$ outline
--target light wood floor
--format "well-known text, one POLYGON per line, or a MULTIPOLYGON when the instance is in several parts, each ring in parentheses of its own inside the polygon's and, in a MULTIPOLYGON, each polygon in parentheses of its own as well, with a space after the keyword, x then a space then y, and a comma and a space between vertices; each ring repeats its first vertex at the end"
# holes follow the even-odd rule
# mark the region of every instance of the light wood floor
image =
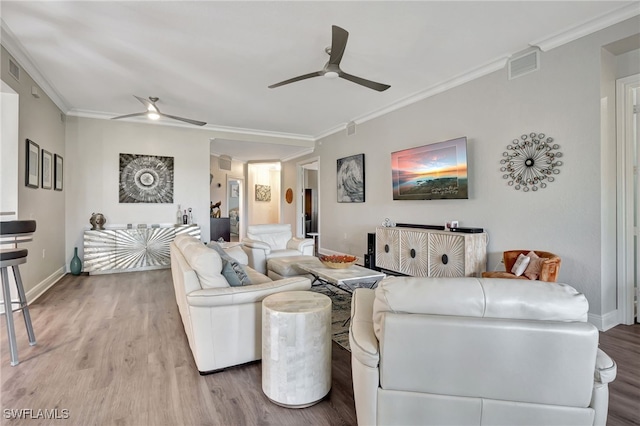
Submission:
MULTIPOLYGON (((76 277, 68 275, 30 306, 38 345, 29 347, 22 319, 15 315, 21 364, 10 368, 4 319, 0 331, 0 386, 1 424, 135 425, 356 425, 349 352, 333 342, 332 389, 328 397, 317 405, 300 410, 282 408, 270 402, 262 393, 260 363, 245 365, 207 376, 200 376, 195 367, 178 313, 169 270, 76 277), (6 409, 31 409, 35 418, 40 410, 57 410, 58 417, 63 417, 68 409, 69 419, 49 420, 45 419, 7 420, 6 409)), ((640 325, 618 327, 601 334, 601 346, 618 364, 618 379, 611 385, 609 426, 640 424, 640 325)))

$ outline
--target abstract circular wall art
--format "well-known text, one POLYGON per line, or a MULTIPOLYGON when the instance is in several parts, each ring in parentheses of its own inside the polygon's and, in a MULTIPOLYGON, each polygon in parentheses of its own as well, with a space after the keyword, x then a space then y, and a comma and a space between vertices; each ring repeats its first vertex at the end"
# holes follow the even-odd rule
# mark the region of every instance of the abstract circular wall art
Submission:
POLYGON ((500 171, 505 173, 503 178, 508 180, 507 184, 517 190, 522 190, 523 192, 536 191, 540 188, 547 188, 547 183, 555 181, 554 175, 560 174, 559 167, 564 164, 560 159, 563 152, 556 151, 561 147, 554 143, 554 139, 543 134, 533 132, 528 135, 524 134, 518 139, 514 139, 502 155, 500 171))
POLYGON ((120 153, 120 164, 119 203, 173 203, 174 157, 169 157, 132 154, 126 154, 120 153))

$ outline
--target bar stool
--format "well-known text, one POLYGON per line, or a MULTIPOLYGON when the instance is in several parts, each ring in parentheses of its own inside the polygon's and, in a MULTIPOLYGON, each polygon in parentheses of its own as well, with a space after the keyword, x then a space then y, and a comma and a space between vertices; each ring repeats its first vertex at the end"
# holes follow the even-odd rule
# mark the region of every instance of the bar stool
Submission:
POLYGON ((36 222, 32 220, 18 220, 13 221, 0 222, 0 245, 11 244, 13 248, 0 250, 0 259, 1 277, 4 305, 4 312, 6 321, 11 357, 11 367, 19 364, 13 316, 13 311, 22 311, 30 344, 32 347, 36 342, 25 294, 18 265, 27 262, 28 249, 19 249, 16 244, 31 241, 36 228, 36 222), (12 267, 19 299, 14 301, 11 297, 10 283, 7 269, 12 267), (19 305, 14 309, 12 305, 19 305))

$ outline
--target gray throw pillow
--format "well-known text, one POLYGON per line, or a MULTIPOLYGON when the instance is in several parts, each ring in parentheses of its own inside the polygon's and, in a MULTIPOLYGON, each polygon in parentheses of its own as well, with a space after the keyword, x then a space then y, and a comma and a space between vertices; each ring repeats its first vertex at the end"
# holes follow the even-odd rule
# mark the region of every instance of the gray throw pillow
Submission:
POLYGON ((218 252, 222 260, 223 266, 221 273, 227 280, 230 286, 240 286, 252 284, 242 264, 227 254, 217 242, 211 241, 208 246, 218 252))

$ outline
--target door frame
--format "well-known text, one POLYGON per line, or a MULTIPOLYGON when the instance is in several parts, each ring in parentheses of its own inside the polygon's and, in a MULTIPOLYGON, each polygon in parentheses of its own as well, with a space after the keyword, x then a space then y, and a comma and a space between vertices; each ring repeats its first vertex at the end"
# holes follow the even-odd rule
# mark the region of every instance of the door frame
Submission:
POLYGON ((321 190, 320 167, 320 157, 316 156, 296 163, 297 177, 296 190, 296 194, 295 198, 296 202, 296 231, 298 236, 305 237, 304 216, 304 199, 305 195, 304 186, 304 174, 305 166, 313 163, 317 163, 317 179, 318 185, 317 210, 318 214, 317 225, 318 239, 316 243, 319 248, 321 233, 321 199, 320 194, 322 194, 321 190))
POLYGON ((634 179, 633 150, 633 104, 632 91, 640 87, 640 74, 616 80, 616 112, 617 142, 617 231, 617 300, 620 323, 629 325, 634 323, 634 284, 633 279, 635 262, 634 257, 634 232, 637 236, 637 229, 634 229, 634 187, 632 183, 634 179))
POLYGON ((229 214, 228 210, 230 194, 229 193, 229 185, 231 181, 239 181, 239 199, 238 206, 240 214, 239 217, 239 230, 238 237, 240 242, 244 237, 245 225, 247 218, 245 203, 245 195, 246 191, 245 184, 245 178, 242 176, 235 176, 230 174, 226 174, 226 188, 225 190, 226 194, 227 216, 229 218, 229 214))

